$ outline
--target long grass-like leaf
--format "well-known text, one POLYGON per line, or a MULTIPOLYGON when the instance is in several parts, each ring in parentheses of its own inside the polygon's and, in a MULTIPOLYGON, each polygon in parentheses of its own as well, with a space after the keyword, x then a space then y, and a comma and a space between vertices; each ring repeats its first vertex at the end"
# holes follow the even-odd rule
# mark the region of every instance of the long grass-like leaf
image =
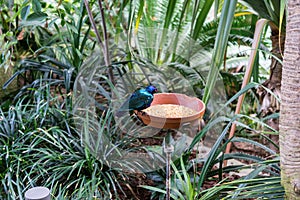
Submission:
POLYGON ((224 57, 227 46, 227 44, 228 38, 234 15, 234 11, 237 3, 237 0, 225 0, 222 10, 221 16, 218 28, 218 30, 215 42, 211 65, 204 92, 203 99, 204 103, 207 104, 209 100, 210 95, 215 85, 219 71, 220 66, 224 57))
MULTIPOLYGON (((232 123, 232 122, 236 120, 237 116, 234 116, 226 126, 217 140, 214 144, 210 151, 208 156, 202 168, 198 183, 198 190, 200 190, 200 188, 207 177, 206 175, 209 171, 210 169, 213 165, 214 160, 215 160, 221 151, 220 149, 221 143, 223 140, 232 123)), ((227 143, 230 141, 228 140, 226 143, 227 143)))
POLYGON ((135 28, 134 33, 136 34, 138 30, 141 18, 142 18, 144 7, 145 2, 142 0, 141 0, 139 6, 137 15, 135 24, 135 28))
POLYGON ((219 117, 215 119, 210 121, 209 122, 194 138, 189 147, 189 151, 190 151, 194 148, 196 144, 200 142, 201 140, 209 130, 218 124, 218 123, 226 121, 225 122, 231 121, 230 120, 230 119, 223 117, 219 117))
POLYGON ((195 40, 197 40, 201 30, 209 12, 214 1, 215 0, 205 0, 207 1, 203 2, 203 7, 202 7, 200 12, 196 20, 196 22, 193 29, 192 38, 195 40))
MULTIPOLYGON (((156 187, 151 186, 141 185, 140 187, 153 191, 158 192, 164 194, 166 194, 166 191, 156 187)), ((174 198, 172 199, 177 199, 177 198, 174 194, 170 194, 170 197, 174 198)), ((183 200, 185 198, 183 197, 181 198, 179 198, 183 200)), ((180 195, 181 195, 178 191, 176 192, 180 195)))

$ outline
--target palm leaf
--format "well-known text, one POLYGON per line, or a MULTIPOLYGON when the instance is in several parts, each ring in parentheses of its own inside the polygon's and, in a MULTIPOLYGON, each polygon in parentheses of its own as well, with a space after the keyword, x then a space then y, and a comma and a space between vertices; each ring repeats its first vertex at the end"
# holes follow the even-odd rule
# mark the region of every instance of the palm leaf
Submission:
POLYGON ((213 53, 211 66, 208 77, 203 97, 203 101, 207 104, 211 93, 216 81, 218 75, 219 69, 220 66, 224 57, 230 30, 233 19, 235 9, 237 1, 235 0, 229 1, 231 0, 225 0, 223 7, 217 34, 213 53))
POLYGON ((207 18, 208 13, 211 8, 212 4, 213 4, 214 0, 205 0, 207 1, 203 2, 203 7, 201 9, 200 13, 199 13, 194 26, 193 28, 192 37, 195 40, 197 40, 198 37, 202 28, 206 18, 207 18))

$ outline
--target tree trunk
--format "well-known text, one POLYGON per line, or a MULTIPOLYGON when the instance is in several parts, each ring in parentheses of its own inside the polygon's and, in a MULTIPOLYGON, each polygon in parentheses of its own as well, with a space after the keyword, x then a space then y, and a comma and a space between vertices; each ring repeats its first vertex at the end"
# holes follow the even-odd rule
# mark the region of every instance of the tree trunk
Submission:
POLYGON ((295 0, 290 0, 288 3, 288 13, 286 33, 286 41, 285 46, 283 67, 282 71, 281 94, 282 103, 281 104, 279 131, 281 168, 281 172, 282 184, 285 189, 287 199, 300 199, 300 116, 300 66, 300 2, 295 0))

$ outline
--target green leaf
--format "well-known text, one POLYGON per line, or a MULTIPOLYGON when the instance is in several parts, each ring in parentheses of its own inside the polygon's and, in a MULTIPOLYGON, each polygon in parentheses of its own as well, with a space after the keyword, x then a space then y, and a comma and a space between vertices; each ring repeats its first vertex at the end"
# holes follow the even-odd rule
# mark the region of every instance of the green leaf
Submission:
POLYGON ((268 12, 271 17, 272 20, 277 26, 279 21, 278 18, 278 14, 280 13, 276 13, 273 8, 275 7, 273 6, 278 7, 278 6, 273 4, 266 0, 264 0, 266 7, 268 12))
POLYGON ((136 19, 135 28, 135 33, 136 33, 139 27, 140 21, 142 17, 144 8, 144 0, 141 0, 140 3, 136 19))
MULTIPOLYGON (((279 22, 279 34, 281 34, 282 30, 286 31, 284 30, 285 28, 285 22, 284 17, 286 6, 286 0, 280 0, 280 7, 279 22)), ((279 37, 279 41, 281 38, 282 37, 279 37)), ((280 40, 279 43, 280 45, 280 40)))
POLYGON ((41 12, 41 4, 39 0, 32 0, 32 7, 34 12, 41 12))
POLYGON ((241 4, 242 3, 248 7, 248 8, 252 8, 254 13, 256 13, 262 18, 263 18, 273 21, 269 13, 265 3, 263 0, 256 1, 250 0, 241 0, 241 4))
POLYGON ((215 0, 206 0, 201 11, 198 16, 196 22, 196 24, 195 24, 192 38, 195 40, 197 39, 202 28, 206 18, 207 18, 208 12, 209 12, 214 1, 215 0))
POLYGON ((78 34, 78 31, 74 25, 70 23, 67 23, 67 27, 69 28, 71 32, 74 32, 71 34, 78 34))
POLYGON ((207 177, 207 174, 211 169, 215 160, 226 146, 226 144, 230 142, 230 139, 225 142, 225 144, 221 145, 229 129, 232 124, 237 118, 239 116, 234 116, 226 126, 217 140, 214 144, 210 151, 208 156, 204 163, 203 168, 202 166, 202 171, 199 177, 198 186, 198 190, 200 190, 200 186, 201 188, 204 182, 207 177))
MULTIPOLYGON (((164 194, 166 194, 166 191, 159 188, 158 188, 151 186, 142 185, 139 187, 143 187, 142 188, 157 192, 164 194)), ((175 196, 172 194, 169 195, 174 199, 177 199, 176 196, 175 196)))
POLYGON ((41 12, 36 12, 31 14, 30 14, 25 21, 22 21, 21 25, 24 26, 35 26, 40 25, 44 23, 44 20, 49 16, 45 13, 41 12))
POLYGON ((23 7, 21 11, 21 18, 22 20, 26 20, 30 12, 30 7, 28 4, 27 6, 23 7))
POLYGON ((189 151, 191 151, 198 142, 201 141, 201 140, 209 130, 215 126, 219 123, 226 121, 227 122, 231 120, 229 119, 221 116, 213 120, 210 120, 208 124, 205 126, 204 127, 194 138, 189 147, 189 151))
POLYGON ((164 28, 167 29, 168 29, 171 22, 171 21, 174 11, 176 3, 176 1, 169 1, 168 8, 167 6, 167 11, 164 22, 164 28))
POLYGON ((227 45, 229 34, 231 27, 234 15, 237 2, 237 0, 225 0, 222 10, 220 21, 218 26, 218 30, 215 42, 211 65, 206 85, 204 92, 203 99, 204 103, 207 104, 210 96, 210 94, 215 85, 217 78, 220 66, 222 63, 227 47, 227 45))
MULTIPOLYGON (((267 166, 262 165, 262 166, 259 167, 254 170, 249 174, 245 177, 244 178, 245 180, 254 178, 258 176, 258 174, 262 172, 267 166)), ((237 189, 233 196, 231 197, 233 198, 237 197, 241 191, 237 189)), ((242 188, 246 186, 247 185, 245 182, 244 184, 240 184, 238 187, 238 188, 242 188)))

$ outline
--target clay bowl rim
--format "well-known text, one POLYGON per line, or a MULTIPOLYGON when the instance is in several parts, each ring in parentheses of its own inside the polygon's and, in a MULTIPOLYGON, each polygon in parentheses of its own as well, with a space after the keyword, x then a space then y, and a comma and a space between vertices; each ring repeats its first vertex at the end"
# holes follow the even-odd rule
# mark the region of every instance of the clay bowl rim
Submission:
MULTIPOLYGON (((143 118, 147 117, 151 118, 151 121, 157 121, 164 120, 169 121, 184 120, 181 122, 188 122, 202 117, 205 111, 206 107, 204 102, 198 98, 196 97, 189 96, 185 94, 179 93, 156 93, 155 95, 154 93, 154 98, 157 95, 175 95, 184 96, 191 99, 191 100, 194 99, 201 103, 202 105, 202 107, 200 111, 198 111, 194 110, 198 113, 195 113, 195 114, 182 117, 163 117, 147 114, 149 113, 145 112, 141 115, 140 113, 136 111, 139 117, 143 118)), ((153 104, 156 105, 164 105, 162 104, 153 104)), ((180 104, 176 104, 172 103, 175 105, 182 105, 180 104)), ((168 104, 172 104, 170 103, 165 103, 168 104)), ((150 108, 152 105, 151 103, 150 108)), ((187 107, 186 105, 185 107, 187 107)), ((190 109, 192 109, 191 107, 190 109)))

